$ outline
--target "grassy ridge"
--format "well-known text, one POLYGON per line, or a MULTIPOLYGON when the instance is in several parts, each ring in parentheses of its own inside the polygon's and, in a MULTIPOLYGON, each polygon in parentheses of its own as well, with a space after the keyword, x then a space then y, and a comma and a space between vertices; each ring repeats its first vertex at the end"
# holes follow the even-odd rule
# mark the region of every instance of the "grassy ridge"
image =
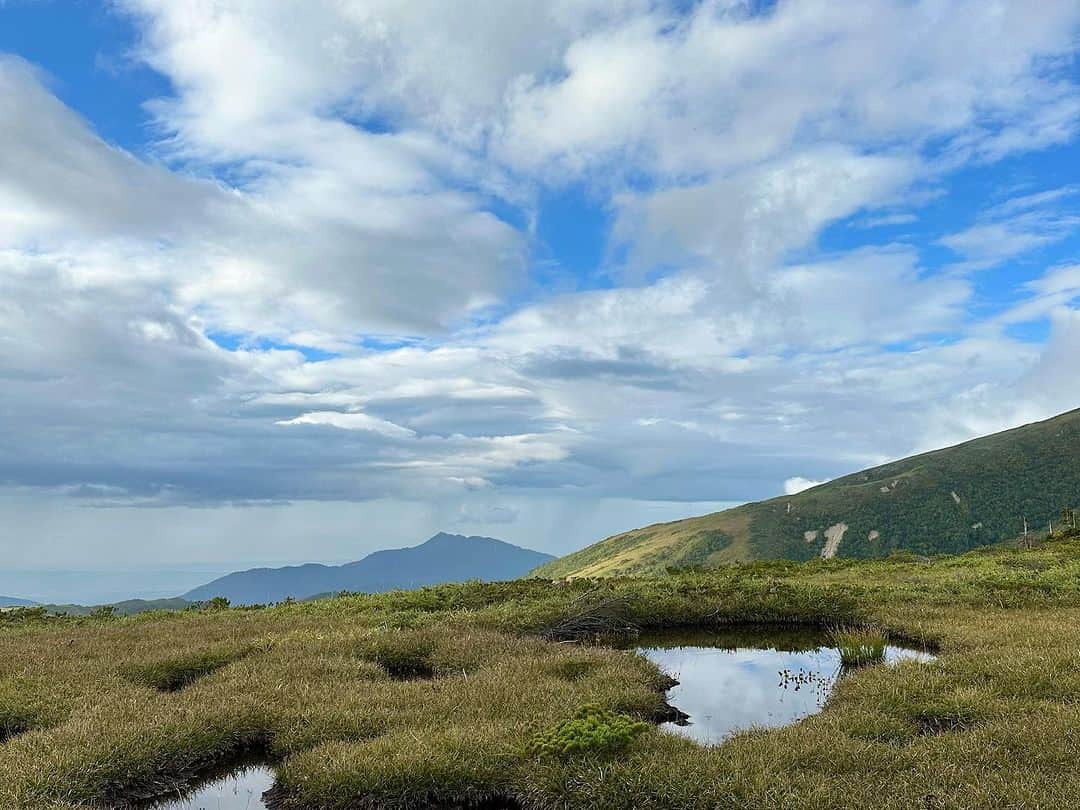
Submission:
POLYGON ((858 558, 884 557, 898 549, 924 555, 958 553, 1020 536, 1026 519, 1030 527, 1045 530, 1050 520, 1057 520, 1063 506, 1075 504, 1080 485, 1080 409, 1055 418, 852 474, 794 495, 753 503, 710 515, 646 527, 612 537, 537 569, 536 576, 553 577, 664 573, 666 568, 696 564, 715 565, 739 560, 780 558, 806 560, 823 555, 858 558))
POLYGON ((38 612, 5 614, 0 627, 0 727, 10 730, 0 748, 0 806, 7 808, 70 808, 162 791, 241 750, 263 746, 278 760, 279 804, 290 807, 414 807, 432 798, 453 800, 510 794, 533 808, 836 807, 856 806, 911 807, 1071 806, 1080 798, 1075 761, 1080 751, 1080 542, 1071 540, 1028 551, 1000 549, 932 560, 765 562, 654 579, 476 584, 335 599, 268 609, 146 614, 128 618, 49 618, 38 612), (645 719, 662 709, 663 675, 641 656, 602 647, 544 641, 539 634, 596 602, 621 605, 623 619, 645 628, 712 625, 755 619, 832 625, 867 623, 939 645, 941 656, 934 664, 863 669, 842 679, 825 712, 786 730, 745 733, 713 750, 650 728, 611 752, 551 757, 530 753, 530 741, 579 717, 584 707, 645 719))

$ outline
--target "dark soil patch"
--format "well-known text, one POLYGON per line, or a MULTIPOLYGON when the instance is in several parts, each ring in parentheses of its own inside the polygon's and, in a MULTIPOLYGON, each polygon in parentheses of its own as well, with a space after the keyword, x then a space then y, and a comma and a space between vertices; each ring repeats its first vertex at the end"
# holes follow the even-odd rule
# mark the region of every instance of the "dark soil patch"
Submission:
POLYGON ((9 719, 0 721, 0 744, 9 740, 30 730, 30 723, 22 720, 9 719))
POLYGON ((921 734, 928 735, 935 735, 954 732, 971 730, 979 721, 972 714, 964 712, 919 712, 913 718, 921 734))
POLYGON ((422 661, 391 661, 387 662, 379 661, 378 665, 392 678, 396 680, 415 680, 432 679, 436 677, 436 671, 429 663, 422 661))

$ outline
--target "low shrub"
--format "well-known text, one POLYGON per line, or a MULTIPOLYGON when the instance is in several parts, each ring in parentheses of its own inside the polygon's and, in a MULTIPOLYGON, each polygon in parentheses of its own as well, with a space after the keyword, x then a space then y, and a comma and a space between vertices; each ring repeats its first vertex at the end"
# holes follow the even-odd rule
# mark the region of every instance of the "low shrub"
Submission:
POLYGON ((635 738, 650 728, 648 724, 626 715, 612 712, 590 703, 578 710, 572 717, 534 736, 526 746, 526 754, 533 756, 600 755, 614 752, 626 747, 635 738))
POLYGON ((572 600, 563 616, 541 634, 544 638, 554 641, 591 641, 632 638, 640 632, 640 628, 629 619, 631 609, 627 595, 602 592, 598 591, 586 593, 572 600))

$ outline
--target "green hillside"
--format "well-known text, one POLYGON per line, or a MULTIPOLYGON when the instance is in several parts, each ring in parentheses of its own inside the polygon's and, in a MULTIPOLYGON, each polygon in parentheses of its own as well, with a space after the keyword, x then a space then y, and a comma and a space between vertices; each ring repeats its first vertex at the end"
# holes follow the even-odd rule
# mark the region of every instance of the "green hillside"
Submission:
POLYGON ((1050 521, 1059 519, 1064 505, 1080 503, 1080 409, 1046 420, 848 475, 794 495, 775 498, 700 517, 650 526, 616 535, 537 569, 535 574, 542 577, 595 576, 659 573, 670 567, 708 566, 754 559, 837 557, 862 558, 882 557, 899 550, 922 554, 956 553, 1018 537, 1023 531, 1025 517, 1030 529, 1045 531, 1050 521))

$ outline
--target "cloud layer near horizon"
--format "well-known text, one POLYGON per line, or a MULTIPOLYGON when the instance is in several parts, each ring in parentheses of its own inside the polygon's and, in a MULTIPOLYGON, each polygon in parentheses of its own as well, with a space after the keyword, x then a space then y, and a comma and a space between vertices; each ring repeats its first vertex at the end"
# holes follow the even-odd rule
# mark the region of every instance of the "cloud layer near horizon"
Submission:
POLYGON ((1074 141, 1080 117, 1074 65, 1080 10, 1074 2, 1017 3, 783 2, 760 14, 739 2, 537 2, 409 3, 165 2, 125 0, 116 9, 134 20, 140 37, 130 57, 167 77, 175 94, 146 103, 158 137, 144 154, 110 145, 52 93, 45 73, 14 56, 0 57, 0 377, 3 381, 0 482, 110 506, 394 499, 456 503, 479 524, 508 522, 491 495, 728 501, 767 496, 877 461, 1041 417, 1077 405, 1080 380, 1055 378, 1062 360, 1080 353, 1080 273, 1073 262, 1029 269, 1012 281, 1011 303, 988 312, 976 292, 980 274, 1076 232, 1076 187, 1004 189, 936 243, 949 259, 928 263, 925 244, 882 228, 920 222, 922 206, 948 192, 953 174, 1074 141), (586 195, 609 216, 605 261, 589 276, 537 273, 544 199, 569 188, 586 195), (871 235, 856 244, 822 248, 822 233, 844 221, 871 235), (1049 322, 1045 341, 1019 340, 1010 327, 1049 322))

